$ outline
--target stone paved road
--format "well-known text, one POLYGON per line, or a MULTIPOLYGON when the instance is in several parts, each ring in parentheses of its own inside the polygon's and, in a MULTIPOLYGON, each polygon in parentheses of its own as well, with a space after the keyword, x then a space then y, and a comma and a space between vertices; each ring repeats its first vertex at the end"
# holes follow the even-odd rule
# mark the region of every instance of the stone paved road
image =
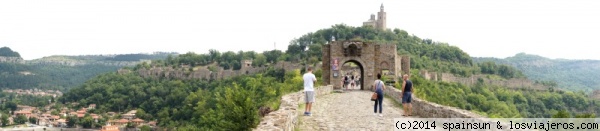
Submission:
MULTIPOLYGON (((312 116, 299 116, 299 129, 304 131, 325 130, 345 131, 382 130, 393 130, 394 125, 393 118, 401 118, 402 112, 401 106, 388 98, 384 98, 383 117, 373 115, 373 108, 374 102, 369 100, 372 92, 364 91, 348 91, 350 92, 338 93, 334 93, 319 97, 316 98, 316 103, 313 103, 312 116)), ((304 112, 304 107, 301 107, 299 115, 304 112)))

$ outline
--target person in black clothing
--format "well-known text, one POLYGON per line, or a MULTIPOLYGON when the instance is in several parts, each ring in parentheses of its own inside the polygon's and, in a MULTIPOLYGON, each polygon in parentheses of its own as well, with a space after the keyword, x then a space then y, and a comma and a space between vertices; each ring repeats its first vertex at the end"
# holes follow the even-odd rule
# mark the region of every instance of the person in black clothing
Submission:
POLYGON ((404 79, 402 86, 402 103, 404 111, 406 114, 402 116, 405 116, 407 113, 408 116, 412 116, 412 107, 411 103, 412 99, 413 85, 412 81, 409 80, 409 76, 410 75, 406 74, 404 75, 403 76, 403 81, 404 79))
POLYGON ((344 78, 344 83, 343 87, 346 89, 348 89, 349 80, 349 76, 347 75, 345 75, 344 78))
POLYGON ((355 87, 354 75, 351 75, 349 78, 350 88, 354 89, 355 87))

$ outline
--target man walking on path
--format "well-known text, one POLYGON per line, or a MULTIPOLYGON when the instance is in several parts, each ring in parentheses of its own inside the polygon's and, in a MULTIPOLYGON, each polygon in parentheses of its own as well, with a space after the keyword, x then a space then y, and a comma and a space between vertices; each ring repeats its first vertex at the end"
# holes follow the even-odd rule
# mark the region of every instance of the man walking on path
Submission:
POLYGON ((402 103, 404 111, 404 112, 408 114, 405 114, 403 116, 409 115, 407 116, 412 116, 412 107, 411 103, 412 99, 412 91, 413 85, 412 81, 409 80, 409 76, 410 75, 407 74, 403 75, 403 81, 404 79, 402 86, 402 103))
POLYGON ((314 85, 315 84, 317 80, 314 74, 312 74, 312 68, 310 67, 308 67, 307 71, 303 76, 304 83, 305 99, 306 103, 304 115, 309 116, 311 116, 311 112, 312 102, 313 104, 315 100, 314 85))

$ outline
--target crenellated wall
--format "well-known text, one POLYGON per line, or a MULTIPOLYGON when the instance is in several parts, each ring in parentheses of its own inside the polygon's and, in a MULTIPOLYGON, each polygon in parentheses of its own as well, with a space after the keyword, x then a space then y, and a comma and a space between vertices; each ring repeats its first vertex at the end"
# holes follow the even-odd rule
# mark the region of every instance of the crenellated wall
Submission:
MULTIPOLYGON (((260 131, 292 131, 296 125, 298 121, 298 105, 304 103, 304 92, 302 91, 293 93, 282 96, 280 105, 278 110, 270 113, 266 116, 262 118, 260 124, 253 130, 260 131)), ((320 96, 330 94, 333 90, 332 84, 327 86, 315 87, 315 92, 317 97, 320 96)))
MULTIPOLYGON (((420 117, 429 118, 483 118, 483 116, 476 114, 466 110, 460 109, 453 107, 441 105, 416 98, 413 94, 412 104, 413 108, 413 114, 420 117)), ((401 103, 401 97, 400 97, 402 92, 398 89, 394 88, 386 88, 385 92, 384 94, 388 96, 389 96, 396 101, 396 102, 401 103)))

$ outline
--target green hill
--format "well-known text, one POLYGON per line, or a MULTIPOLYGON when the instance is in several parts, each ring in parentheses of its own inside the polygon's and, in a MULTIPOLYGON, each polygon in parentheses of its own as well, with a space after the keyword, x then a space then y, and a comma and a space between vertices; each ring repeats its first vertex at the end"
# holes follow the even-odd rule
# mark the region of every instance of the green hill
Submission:
MULTIPOLYGON (((96 55, 74 56, 51 56, 33 60, 27 61, 23 63, 5 62, 0 62, 0 88, 15 89, 33 89, 56 90, 65 91, 73 87, 79 86, 89 79, 99 74, 107 72, 113 72, 120 68, 127 66, 133 66, 143 60, 164 59, 176 53, 157 52, 153 54, 134 54, 112 55, 96 55)), ((7 47, 1 47, 0 53, 5 56, 17 57, 20 53, 13 51, 7 47)))
POLYGON ((0 50, 0 56, 11 57, 19 57, 19 58, 21 57, 19 53, 11 50, 10 48, 6 47, 1 47, 0 50))
MULTIPOLYGON (((281 70, 271 69, 261 73, 237 77, 230 79, 209 81, 205 80, 184 80, 163 77, 153 78, 145 78, 135 73, 120 74, 113 72, 100 75, 89 80, 81 86, 72 89, 59 99, 63 103, 77 102, 81 105, 97 104, 99 112, 115 111, 120 112, 133 109, 144 112, 136 114, 144 119, 151 119, 158 120, 159 126, 184 130, 249 130, 257 125, 259 116, 258 109, 262 107, 277 108, 280 96, 293 91, 298 91, 302 81, 299 70, 285 73, 281 70)), ((258 53, 251 51, 227 52, 221 53, 213 49, 207 54, 188 53, 160 60, 155 60, 148 64, 138 64, 132 70, 137 70, 151 66, 164 67, 171 67, 179 69, 180 65, 189 65, 193 67, 199 65, 217 64, 222 67, 235 69, 239 67, 240 60, 249 59, 255 60, 253 64, 277 61, 292 61, 311 64, 319 63, 322 56, 321 47, 333 36, 338 40, 358 40, 397 44, 399 53, 411 56, 411 66, 413 74, 417 74, 418 70, 425 70, 450 73, 461 76, 470 76, 476 74, 483 74, 506 79, 525 77, 520 71, 510 65, 498 64, 494 62, 482 63, 475 63, 471 57, 459 48, 442 42, 436 42, 430 39, 422 39, 399 29, 381 31, 368 27, 352 27, 344 25, 335 25, 330 28, 324 29, 309 33, 291 41, 286 52, 266 51, 262 53, 258 53), (307 46, 309 51, 304 52, 307 46)), ((510 89, 495 85, 487 85, 480 80, 475 86, 468 86, 452 82, 429 81, 417 75, 413 75, 417 97, 440 104, 457 107, 479 113, 489 117, 551 117, 555 114, 567 112, 577 117, 589 117, 600 111, 600 103, 590 99, 580 92, 574 92, 558 90, 535 90, 524 88, 510 89)), ((318 69, 315 74, 320 74, 318 69)))
POLYGON ((592 92, 590 91, 600 89, 600 80, 600 60, 577 60, 555 59, 551 59, 540 56, 522 53, 519 53, 514 56, 503 59, 493 58, 473 58, 476 63, 488 61, 504 64, 512 65, 520 70, 529 78, 537 81, 558 84, 558 88, 577 91, 592 92))

